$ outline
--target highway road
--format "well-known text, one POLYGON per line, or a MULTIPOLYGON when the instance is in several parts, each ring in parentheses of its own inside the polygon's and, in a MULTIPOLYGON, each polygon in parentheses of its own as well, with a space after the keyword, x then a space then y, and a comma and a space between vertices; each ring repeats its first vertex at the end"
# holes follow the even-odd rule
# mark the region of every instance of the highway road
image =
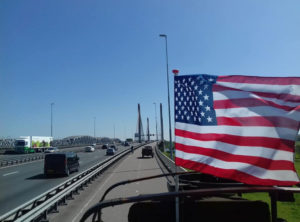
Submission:
MULTIPOLYGON (((68 177, 56 177, 48 178, 44 177, 43 172, 43 168, 44 160, 40 160, 36 161, 13 166, 2 168, 0 170, 0 216, 37 196, 54 187, 78 173, 73 173, 68 177)), ((78 152, 79 159, 80 165, 80 169, 79 173, 85 170, 99 162, 107 158, 106 154, 106 150, 96 149, 95 152, 78 152)), ((119 149, 118 152, 129 148, 122 146, 118 146, 119 149)))
MULTIPOLYGON (((4 154, 0 155, 0 162, 3 161, 9 161, 20 160, 25 158, 29 158, 31 157, 44 155, 44 153, 32 153, 28 154, 4 154)), ((82 149, 86 146, 78 146, 78 147, 60 148, 59 150, 63 152, 70 152, 68 151, 79 152, 84 150, 82 149)), ((100 148, 102 147, 102 145, 98 145, 95 147, 100 148)))
MULTIPOLYGON (((69 201, 68 205, 59 207, 59 213, 49 214, 49 221, 53 222, 66 221, 75 222, 79 221, 85 211, 90 207, 97 203, 107 188, 116 183, 125 180, 155 175, 162 173, 161 169, 156 160, 156 158, 141 158, 141 148, 138 148, 134 153, 127 156, 115 165, 109 169, 100 177, 96 180, 77 196, 74 196, 75 200, 69 201)), ((159 179, 138 182, 118 187, 108 194, 107 199, 132 196, 143 194, 167 192, 167 180, 164 178, 157 178, 159 179)), ((107 208, 102 211, 103 215, 102 219, 106 222, 117 222, 128 221, 128 211, 131 204, 128 204, 107 208)))

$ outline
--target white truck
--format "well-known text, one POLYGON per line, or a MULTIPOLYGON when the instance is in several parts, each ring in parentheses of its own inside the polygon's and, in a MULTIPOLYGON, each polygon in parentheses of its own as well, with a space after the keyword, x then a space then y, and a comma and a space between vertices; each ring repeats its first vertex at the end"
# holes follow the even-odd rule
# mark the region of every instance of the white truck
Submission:
POLYGON ((18 153, 25 153, 44 152, 47 148, 51 147, 51 142, 53 141, 53 137, 39 136, 21 136, 20 138, 16 140, 15 145, 15 152, 18 153))

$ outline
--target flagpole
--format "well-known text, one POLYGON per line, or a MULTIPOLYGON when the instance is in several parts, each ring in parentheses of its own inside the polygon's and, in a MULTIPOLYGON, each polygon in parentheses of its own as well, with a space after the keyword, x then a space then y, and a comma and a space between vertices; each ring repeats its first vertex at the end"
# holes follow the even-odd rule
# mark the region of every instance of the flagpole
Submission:
MULTIPOLYGON (((175 176, 175 191, 178 192, 179 190, 179 176, 177 175, 178 169, 177 165, 176 164, 175 159, 174 157, 175 171, 176 175, 175 176)), ((179 201, 179 197, 176 197, 175 201, 176 207, 175 205, 176 209, 176 222, 179 222, 179 205, 180 205, 179 201)), ((174 75, 174 76, 178 75, 179 72, 180 71, 175 69, 173 70, 172 71, 174 75)), ((175 145, 175 140, 176 136, 174 139, 174 143, 175 145)), ((174 112, 175 114, 175 111, 174 112)))

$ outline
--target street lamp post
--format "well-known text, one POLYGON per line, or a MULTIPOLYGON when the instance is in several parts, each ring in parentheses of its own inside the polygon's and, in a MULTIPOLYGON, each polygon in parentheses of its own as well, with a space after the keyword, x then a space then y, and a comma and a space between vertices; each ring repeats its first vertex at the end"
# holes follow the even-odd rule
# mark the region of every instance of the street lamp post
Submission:
MULTIPOLYGON (((163 34, 160 34, 160 38, 161 37, 165 38, 166 52, 166 59, 167 73, 167 77, 168 95, 168 104, 169 122, 169 129, 170 147, 170 156, 172 160, 173 158, 173 151, 172 142, 171 125, 171 121, 170 104, 170 99, 169 86, 169 82, 168 65, 168 57, 167 40, 167 35, 163 34)), ((177 196, 175 199, 175 216, 176 222, 179 222, 179 199, 177 196)), ((175 176, 175 191, 178 192, 179 190, 179 183, 178 176, 175 176)), ((177 172, 177 165, 175 168, 175 172, 177 172)))
POLYGON ((96 137, 96 117, 94 117, 94 137, 96 137))
POLYGON ((158 136, 157 123, 157 116, 156 107, 156 103, 155 102, 153 103, 155 106, 155 114, 156 128, 156 139, 158 142, 158 136))
POLYGON ((113 125, 114 129, 114 141, 115 139, 115 124, 113 125))
POLYGON ((169 130, 170 146, 170 156, 172 160, 173 158, 173 149, 172 144, 171 121, 170 103, 170 99, 169 84, 168 63, 168 54, 167 39, 167 35, 165 34, 161 34, 158 36, 165 38, 166 54, 166 62, 167 76, 167 80, 168 96, 168 107, 169 123, 169 130))
POLYGON ((53 107, 54 103, 53 102, 49 105, 51 105, 51 137, 53 137, 53 107))

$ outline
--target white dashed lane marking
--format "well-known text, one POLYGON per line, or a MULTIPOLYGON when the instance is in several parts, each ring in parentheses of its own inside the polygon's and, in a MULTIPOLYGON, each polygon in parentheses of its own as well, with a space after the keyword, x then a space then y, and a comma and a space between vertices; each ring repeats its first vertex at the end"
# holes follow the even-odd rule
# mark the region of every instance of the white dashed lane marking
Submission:
POLYGON ((7 176, 18 173, 18 171, 15 171, 13 172, 8 173, 2 175, 4 176, 7 176))

